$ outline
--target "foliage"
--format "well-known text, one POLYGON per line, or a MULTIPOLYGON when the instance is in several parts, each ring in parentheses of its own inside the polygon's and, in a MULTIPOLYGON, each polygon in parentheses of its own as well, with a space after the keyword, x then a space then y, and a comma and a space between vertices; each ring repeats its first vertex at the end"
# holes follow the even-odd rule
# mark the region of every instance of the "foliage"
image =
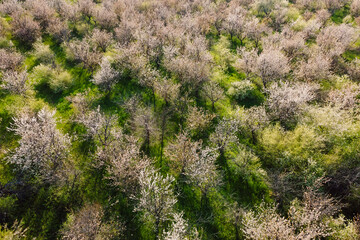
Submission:
POLYGON ((309 239, 359 239, 359 210, 360 168, 358 144, 360 139, 359 98, 360 63, 359 44, 360 5, 358 0, 217 0, 176 1, 160 0, 2 0, 0 7, 0 238, 19 239, 309 239), (319 188, 318 178, 327 180, 319 188))

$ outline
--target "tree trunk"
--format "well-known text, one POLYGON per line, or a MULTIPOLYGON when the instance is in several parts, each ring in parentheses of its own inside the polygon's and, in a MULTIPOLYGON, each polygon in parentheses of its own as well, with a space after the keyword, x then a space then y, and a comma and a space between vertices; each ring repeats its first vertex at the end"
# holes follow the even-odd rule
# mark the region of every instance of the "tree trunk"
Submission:
POLYGON ((252 142, 254 144, 256 144, 257 139, 256 138, 256 134, 254 129, 251 130, 252 142))
POLYGON ((156 219, 155 224, 155 240, 158 240, 159 231, 160 229, 159 230, 160 225, 160 221, 157 217, 156 219))
POLYGON ((148 153, 149 155, 150 151, 150 133, 148 129, 146 129, 146 134, 144 147, 147 154, 148 153))
POLYGON ((153 96, 152 95, 153 101, 154 112, 156 112, 156 103, 155 92, 154 88, 152 88, 152 92, 153 96))
POLYGON ((163 150, 164 144, 164 140, 165 128, 166 127, 162 126, 161 138, 160 153, 160 165, 162 165, 163 150))
MULTIPOLYGON (((161 140, 160 145, 161 143, 160 148, 160 164, 162 164, 163 151, 164 145, 164 140, 166 125, 168 111, 167 106, 166 106, 164 110, 162 115, 161 128, 161 140)), ((168 102, 166 102, 166 105, 168 105, 168 102)))
POLYGON ((240 240, 240 238, 238 228, 236 224, 234 224, 235 229, 235 233, 236 237, 235 235, 236 239, 236 240, 240 240))

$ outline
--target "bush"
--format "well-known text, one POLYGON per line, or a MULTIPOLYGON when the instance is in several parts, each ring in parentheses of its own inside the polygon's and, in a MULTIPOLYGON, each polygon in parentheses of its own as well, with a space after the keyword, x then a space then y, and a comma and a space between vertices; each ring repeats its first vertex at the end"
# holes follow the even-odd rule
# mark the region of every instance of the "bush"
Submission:
POLYGON ((71 74, 70 74, 66 71, 57 71, 49 83, 50 88, 55 92, 60 92, 68 88, 72 85, 72 81, 73 81, 71 74))
POLYGON ((54 63, 55 59, 55 55, 54 54, 51 50, 49 46, 44 44, 40 41, 39 41, 34 44, 34 48, 33 55, 41 62, 45 64, 50 64, 54 63))
POLYGON ((51 79, 53 76, 53 71, 51 67, 47 65, 40 64, 34 68, 32 73, 30 77, 33 83, 36 84, 41 84, 48 83, 51 79))
POLYGON ((229 89, 227 93, 229 95, 240 101, 245 99, 251 96, 255 90, 255 86, 251 81, 247 80, 242 80, 244 81, 240 81, 231 83, 231 87, 229 89))
POLYGON ((36 67, 35 67, 31 76, 32 81, 37 85, 46 84, 55 92, 60 92, 66 89, 71 86, 72 82, 72 78, 71 74, 66 71, 64 71, 60 69, 52 69, 50 66, 41 64, 36 67))

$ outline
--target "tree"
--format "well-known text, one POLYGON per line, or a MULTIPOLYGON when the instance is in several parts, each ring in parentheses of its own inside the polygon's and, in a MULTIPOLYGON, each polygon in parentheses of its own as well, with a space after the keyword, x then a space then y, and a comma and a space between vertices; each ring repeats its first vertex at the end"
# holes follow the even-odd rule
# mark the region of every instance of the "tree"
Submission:
POLYGON ((258 14, 264 14, 265 16, 269 16, 271 12, 272 12, 276 5, 277 6, 282 2, 279 0, 256 0, 254 6, 255 4, 255 9, 257 10, 258 14))
POLYGON ((296 2, 300 7, 310 10, 318 10, 322 8, 323 6, 324 8, 324 3, 323 1, 307 0, 300 0, 296 2))
POLYGON ((243 232, 246 238, 249 239, 259 240, 264 239, 280 239, 278 240, 294 239, 294 230, 288 220, 281 216, 276 212, 276 206, 266 206, 265 204, 261 204, 257 209, 257 214, 252 211, 248 211, 243 218, 243 232))
POLYGON ((134 40, 135 40, 135 35, 134 31, 136 30, 138 26, 136 22, 135 22, 130 19, 126 19, 126 21, 122 21, 118 24, 120 25, 114 29, 115 35, 116 40, 122 45, 127 45, 134 40))
POLYGON ((360 15, 360 1, 358 0, 353 0, 350 6, 350 10, 352 14, 356 17, 360 15))
POLYGON ((69 3, 68 1, 62 0, 58 0, 56 5, 55 6, 57 10, 61 17, 74 23, 75 23, 79 20, 81 16, 80 9, 78 2, 74 3, 69 3))
POLYGON ((311 106, 307 107, 306 112, 303 116, 299 119, 301 123, 304 123, 310 127, 316 129, 318 129, 321 134, 317 134, 319 138, 318 142, 325 141, 333 142, 335 138, 342 139, 348 137, 353 134, 353 132, 356 127, 354 121, 354 117, 352 111, 349 111, 349 109, 340 109, 340 106, 334 106, 326 105, 321 107, 317 106, 311 106), (326 137, 324 140, 324 136, 326 137), (331 121, 328 120, 331 119, 331 121))
POLYGON ((110 62, 108 58, 104 57, 100 65, 100 70, 97 72, 92 80, 93 83, 97 85, 101 88, 105 90, 107 92, 111 91, 112 87, 116 84, 118 75, 117 71, 113 68, 112 67, 110 62))
POLYGON ((355 58, 354 60, 349 63, 348 64, 346 67, 348 73, 352 80, 359 81, 360 79, 360 60, 359 58, 355 58))
POLYGON ((190 164, 188 164, 185 170, 185 174, 189 179, 189 183, 193 184, 199 188, 202 194, 201 199, 202 208, 207 200, 207 196, 210 190, 216 187, 220 184, 220 177, 216 169, 215 162, 218 156, 216 149, 207 147, 200 151, 198 159, 190 164))
POLYGON ((218 124, 215 129, 215 133, 214 131, 210 136, 210 142, 211 142, 216 146, 220 153, 220 156, 224 156, 225 150, 231 143, 236 143, 238 140, 236 133, 238 131, 239 125, 239 121, 238 121, 234 119, 222 119, 218 124))
POLYGON ((173 215, 174 206, 177 201, 176 197, 173 192, 172 185, 175 179, 172 176, 168 175, 165 177, 160 174, 157 170, 152 167, 148 167, 140 172, 139 179, 140 189, 140 193, 137 199, 138 203, 134 211, 139 211, 143 213, 143 219, 149 221, 154 224, 154 231, 156 239, 159 237, 160 231, 165 221, 170 220, 173 215))
POLYGON ((114 185, 120 187, 120 189, 126 193, 135 194, 139 187, 138 177, 141 171, 150 166, 151 161, 146 157, 141 154, 137 139, 131 136, 126 135, 119 131, 115 136, 115 140, 111 142, 108 146, 102 148, 96 153, 96 157, 100 163, 106 163, 108 166, 108 171, 110 174, 110 178, 113 182, 114 185))
POLYGON ((339 9, 346 3, 348 2, 345 0, 323 0, 322 2, 324 3, 326 8, 330 10, 331 13, 334 13, 335 11, 335 10, 339 9))
POLYGON ((199 108, 195 106, 190 106, 188 109, 188 114, 186 122, 187 130, 189 130, 194 135, 200 132, 201 132, 208 127, 210 123, 216 115, 208 113, 199 108))
MULTIPOLYGON (((168 79, 163 79, 163 81, 155 81, 154 84, 154 92, 156 92, 165 102, 160 115, 160 127, 161 131, 160 142, 161 147, 160 151, 160 160, 162 160, 164 144, 164 140, 168 121, 168 119, 172 114, 174 109, 173 106, 170 106, 170 103, 172 103, 178 98, 180 85, 179 84, 175 84, 168 79)), ((155 101, 155 97, 154 95, 154 99, 155 101)), ((156 111, 156 109, 153 110, 156 111)), ((154 106, 155 108, 155 103, 154 106)))
POLYGON ((1 2, 0 7, 0 12, 3 12, 5 14, 11 15, 16 12, 20 12, 23 11, 22 3, 17 0, 5 0, 1 2))
POLYGON ((298 78, 311 81, 318 80, 326 79, 331 73, 330 71, 331 67, 331 60, 329 56, 325 55, 320 52, 313 50, 314 53, 311 53, 309 57, 305 60, 300 61, 299 66, 299 67, 295 72, 295 74, 298 78))
POLYGON ((183 175, 185 174, 185 171, 189 165, 198 160, 198 154, 201 149, 202 145, 202 141, 192 141, 185 132, 180 132, 182 133, 177 134, 175 140, 169 143, 165 150, 165 154, 171 162, 171 168, 177 173, 183 175))
POLYGON ((144 150, 146 153, 150 153, 151 138, 152 139, 157 133, 158 135, 158 129, 156 123, 156 119, 154 115, 154 114, 149 107, 139 107, 135 113, 134 119, 132 123, 134 126, 136 132, 138 132, 142 138, 144 142, 143 141, 143 146, 144 150))
POLYGON ((25 3, 26 7, 30 10, 35 20, 39 22, 42 29, 46 29, 50 23, 55 17, 56 13, 54 9, 49 6, 47 1, 41 0, 27 0, 25 3))
POLYGON ((164 78, 166 79, 162 79, 162 81, 154 81, 154 89, 157 94, 165 101, 165 106, 169 106, 169 104, 177 99, 179 95, 180 85, 180 84, 173 83, 170 79, 164 78))
POLYGON ((70 51, 69 53, 74 59, 83 63, 85 67, 93 71, 95 68, 99 63, 101 59, 101 53, 100 53, 93 49, 86 39, 81 40, 83 41, 76 40, 69 43, 67 45, 70 51))
POLYGON ((295 239, 304 239, 308 240, 331 236, 332 234, 330 226, 330 220, 325 218, 333 215, 339 210, 335 200, 325 195, 317 193, 313 190, 308 189, 304 194, 304 198, 303 202, 299 202, 297 199, 292 202, 288 213, 289 215, 289 219, 287 219, 278 214, 276 210, 276 206, 266 206, 265 204, 261 204, 258 208, 256 214, 252 211, 247 212, 244 217, 244 226, 243 231, 247 239, 295 239))
POLYGON ((141 46, 136 42, 128 45, 117 45, 116 48, 117 55, 116 56, 115 61, 121 71, 120 74, 126 76, 130 76, 139 79, 141 85, 147 87, 153 85, 155 79, 159 77, 158 71, 154 70, 150 65, 148 60, 143 54, 141 50, 141 46))
POLYGON ((255 48, 257 48, 259 47, 259 43, 261 39, 264 34, 265 33, 269 32, 269 28, 264 24, 259 22, 258 18, 254 18, 250 21, 248 21, 245 23, 246 35, 249 39, 252 39, 255 43, 255 48))
POLYGON ((66 25, 66 21, 58 19, 59 18, 54 18, 49 24, 47 28, 47 32, 53 36, 56 41, 61 42, 68 41, 71 32, 67 24, 66 25))
POLYGON ((55 55, 51 50, 49 46, 44 44, 40 41, 36 41, 38 42, 34 43, 34 48, 33 55, 42 63, 47 64, 51 65, 49 64, 55 65, 55 55))
POLYGON ((238 115, 239 117, 240 126, 242 130, 244 133, 249 132, 250 132, 252 143, 255 144, 257 140, 257 134, 259 130, 263 128, 269 124, 269 119, 266 113, 265 107, 263 106, 255 106, 248 109, 240 110, 238 115))
POLYGON ((141 170, 145 169, 151 163, 147 158, 142 156, 138 143, 138 139, 129 135, 125 135, 121 129, 116 126, 117 122, 117 118, 112 115, 106 115, 100 111, 100 106, 95 111, 91 111, 78 117, 77 121, 85 125, 88 130, 87 134, 95 140, 98 146, 95 157, 94 167, 101 168, 105 166, 110 174, 110 178, 115 186, 117 186, 127 193, 134 193, 138 187, 138 176, 141 170))
POLYGON ((110 30, 111 29, 117 25, 117 16, 114 12, 113 9, 107 8, 103 6, 99 8, 95 10, 94 9, 94 14, 95 20, 102 28, 110 30))
POLYGON ((67 135, 63 135, 56 127, 56 122, 54 118, 55 111, 50 111, 44 108, 33 116, 28 113, 22 113, 20 117, 14 119, 12 130, 21 137, 19 145, 9 157, 9 162, 17 165, 22 172, 38 176, 45 181, 55 181, 59 176, 57 173, 62 167, 68 155, 70 139, 67 135))
POLYGON ((75 115, 77 115, 89 112, 91 110, 91 106, 92 106, 99 96, 98 95, 96 96, 91 95, 90 90, 91 89, 87 89, 83 92, 80 92, 72 96, 68 96, 66 99, 70 102, 72 103, 73 107, 75 110, 74 118, 79 117, 75 115))
POLYGON ((243 80, 234 82, 231 83, 231 87, 228 89, 227 94, 232 97, 236 100, 241 101, 245 100, 245 99, 253 97, 256 87, 254 83, 247 79, 243 80))
POLYGON ((163 234, 162 239, 165 240, 196 240, 200 239, 198 235, 196 228, 191 229, 186 221, 183 217, 183 213, 175 213, 174 215, 174 219, 168 231, 164 231, 163 234))
POLYGON ((271 23, 270 23, 272 27, 275 31, 281 31, 283 27, 286 23, 288 19, 288 11, 289 11, 287 7, 283 7, 278 5, 278 6, 275 7, 270 17, 271 17, 271 23))
POLYGON ((3 70, 14 70, 20 66, 22 62, 23 58, 24 57, 20 54, 16 52, 11 52, 4 49, 0 49, 0 69, 3 70))
POLYGON ((90 37, 90 41, 98 47, 101 51, 106 52, 107 48, 111 45, 113 41, 112 39, 112 35, 104 30, 94 29, 91 36, 90 37))
POLYGON ((227 209, 226 216, 228 220, 232 223, 235 229, 235 238, 236 240, 240 240, 240 235, 243 219, 242 220, 244 213, 245 213, 243 209, 239 207, 237 202, 233 202, 235 203, 227 203, 226 205, 227 209))
POLYGON ((318 19, 312 19, 308 21, 308 23, 302 31, 305 40, 316 38, 318 36, 318 32, 322 26, 324 24, 318 19))
POLYGON ((305 42, 304 38, 302 34, 296 33, 290 30, 286 33, 287 29, 284 29, 283 31, 281 45, 282 48, 286 54, 287 57, 289 57, 290 61, 295 58, 296 60, 296 57, 301 56, 305 48, 305 42))
MULTIPOLYGON (((141 49, 142 53, 151 61, 153 61, 159 68, 159 66, 161 59, 163 43, 162 38, 155 32, 159 31, 156 26, 156 28, 148 26, 145 26, 135 31, 135 37, 137 40, 141 49)), ((158 24, 162 24, 160 21, 158 24)), ((154 23, 155 26, 158 23, 154 23)), ((157 22, 159 21, 154 20, 157 22)))
POLYGON ((102 207, 98 204, 94 204, 92 205, 88 204, 83 207, 79 212, 72 214, 72 218, 69 218, 70 221, 67 222, 61 231, 63 239, 95 239, 101 227, 101 221, 103 216, 103 212, 102 207))
POLYGON ((342 109, 346 109, 350 110, 356 108, 359 103, 359 99, 357 98, 360 94, 360 90, 358 85, 347 84, 341 89, 336 89, 329 92, 327 101, 333 105, 337 108, 342 109))
POLYGON ((246 10, 241 7, 236 7, 238 8, 232 9, 225 18, 222 24, 224 30, 228 32, 230 35, 231 39, 235 36, 239 38, 241 42, 242 45, 244 40, 246 36, 245 32, 246 14, 246 10))
POLYGON ((257 63, 258 55, 256 50, 254 49, 248 51, 244 48, 238 48, 237 51, 238 55, 242 56, 239 58, 237 62, 237 66, 243 71, 245 72, 248 77, 251 73, 255 73, 257 69, 257 63))
POLYGON ((355 29, 350 26, 345 24, 339 25, 331 25, 323 29, 317 37, 316 41, 324 53, 331 57, 338 56, 342 54, 349 46, 352 43, 357 39, 358 35, 355 30, 355 29))
POLYGON ((0 86, 2 88, 14 94, 19 94, 24 95, 25 93, 29 88, 27 84, 28 75, 26 71, 26 70, 23 71, 19 73, 14 71, 7 71, 3 73, 2 82, 0 86))
POLYGON ((188 40, 181 49, 184 48, 183 52, 173 51, 165 55, 164 65, 167 69, 173 73, 180 79, 183 84, 187 84, 191 89, 195 90, 196 95, 200 89, 201 85, 205 82, 209 80, 210 71, 210 67, 212 62, 212 57, 207 50, 207 44, 206 40, 202 37, 198 37, 190 41, 188 40))
POLYGON ((67 240, 100 239, 109 240, 115 237, 120 237, 123 231, 124 231, 124 227, 122 223, 117 223, 113 222, 107 223, 103 221, 104 214, 104 210, 100 204, 94 203, 96 204, 87 204, 81 208, 78 212, 72 212, 65 223, 63 227, 60 231, 61 235, 61 239, 67 240))
POLYGON ((210 72, 209 65, 204 61, 196 61, 185 56, 182 55, 177 57, 169 59, 166 59, 165 64, 169 71, 173 72, 182 82, 184 84, 191 86, 191 88, 197 91, 199 90, 201 85, 209 79, 209 70, 210 72))
POLYGON ((118 119, 113 115, 106 115, 102 113, 99 105, 96 110, 82 113, 81 114, 76 121, 82 124, 86 127, 88 131, 87 135, 95 139, 100 146, 105 147, 110 145, 110 143, 114 141, 114 137, 117 133, 116 124, 118 119))
POLYGON ((23 43, 30 45, 36 41, 40 36, 40 25, 36 22, 33 19, 33 17, 25 12, 15 12, 12 16, 12 20, 11 24, 13 33, 15 37, 23 43))
POLYGON ((215 103, 220 100, 224 97, 223 90, 217 83, 213 81, 208 81, 210 82, 205 83, 202 89, 202 92, 203 96, 204 96, 211 101, 212 105, 212 110, 215 111, 215 103))
POLYGON ((288 73, 290 69, 288 65, 288 60, 283 54, 281 51, 273 49, 269 49, 271 50, 264 50, 262 54, 259 57, 257 61, 257 70, 262 80, 264 88, 267 88, 267 84, 272 81, 279 79, 283 77, 288 73))
POLYGON ((90 19, 94 12, 95 3, 91 0, 78 0, 77 3, 77 7, 82 14, 86 17, 90 19))
POLYGON ((267 100, 266 105, 269 110, 269 114, 271 118, 278 120, 283 124, 287 125, 286 124, 294 121, 294 117, 298 114, 300 114, 301 108, 303 105, 315 99, 316 95, 315 93, 319 88, 319 86, 315 84, 298 83, 291 85, 287 82, 284 83, 274 84, 268 89, 268 96, 267 100))
POLYGON ((316 188, 321 186, 324 183, 318 182, 322 179, 315 183, 315 187, 313 188, 308 187, 304 193, 303 200, 301 203, 295 200, 293 201, 289 210, 289 218, 293 226, 297 230, 297 239, 314 239, 318 237, 325 237, 331 235, 331 231, 329 225, 329 221, 323 219, 330 216, 332 216, 339 211, 341 207, 337 201, 328 195, 321 192, 316 188))
POLYGON ((327 10, 329 9, 321 9, 316 12, 316 17, 317 21, 319 21, 322 25, 323 26, 325 25, 327 21, 331 16, 332 14, 327 10))

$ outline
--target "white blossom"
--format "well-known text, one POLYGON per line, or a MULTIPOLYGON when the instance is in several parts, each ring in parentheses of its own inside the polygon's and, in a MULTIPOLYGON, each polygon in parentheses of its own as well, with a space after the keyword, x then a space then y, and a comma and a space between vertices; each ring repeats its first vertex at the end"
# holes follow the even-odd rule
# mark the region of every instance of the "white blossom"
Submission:
POLYGON ((64 161, 68 155, 70 139, 67 135, 63 135, 56 127, 56 122, 54 118, 55 111, 50 111, 44 108, 43 107, 34 117, 29 114, 22 114, 19 118, 14 118, 14 122, 12 130, 21 137, 19 145, 14 152, 9 158, 9 162, 16 164, 22 171, 31 173, 38 175, 46 180, 50 180, 55 177, 54 173, 62 167, 64 161))

